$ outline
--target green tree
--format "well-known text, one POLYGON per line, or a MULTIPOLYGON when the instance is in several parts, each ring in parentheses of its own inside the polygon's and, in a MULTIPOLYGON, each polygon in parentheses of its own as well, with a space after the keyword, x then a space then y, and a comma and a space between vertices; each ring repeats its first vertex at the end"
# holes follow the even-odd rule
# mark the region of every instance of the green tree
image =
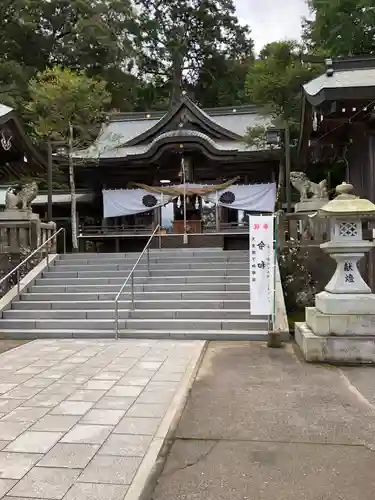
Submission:
POLYGON ((116 105, 119 101, 118 94, 120 88, 123 92, 123 100, 128 103, 132 101, 134 87, 124 83, 134 62, 134 49, 132 40, 134 36, 134 14, 130 0, 2 0, 0 7, 0 88, 10 84, 17 90, 9 95, 16 102, 27 97, 27 87, 29 79, 39 71, 58 65, 88 72, 90 76, 112 77, 110 86, 116 93, 116 105))
POLYGON ((179 96, 181 87, 195 87, 203 71, 207 82, 212 82, 227 79, 226 65, 221 63, 221 69, 225 72, 220 75, 217 67, 215 75, 212 74, 212 65, 209 69, 209 60, 224 56, 229 60, 241 59, 252 56, 253 45, 248 27, 240 25, 235 13, 234 0, 134 0, 139 13, 136 35, 135 39, 140 50, 137 66, 141 76, 152 82, 159 91, 162 96, 169 95, 174 100, 179 96))
POLYGON ((373 0, 306 0, 314 16, 313 21, 305 20, 304 27, 304 39, 308 47, 311 51, 325 54, 328 56, 341 56, 370 54, 375 52, 375 5, 373 0))
POLYGON ((301 49, 297 42, 293 41, 271 42, 263 48, 258 58, 250 68, 246 80, 245 90, 250 102, 258 106, 277 120, 286 121, 289 125, 293 137, 297 137, 301 114, 301 86, 321 72, 319 66, 306 64, 301 61, 301 49))
POLYGON ((248 100, 245 91, 245 85, 247 74, 254 58, 234 59, 228 59, 224 54, 215 54, 205 61, 199 73, 196 84, 192 87, 191 92, 199 103, 205 107, 230 106, 235 106, 247 104, 248 100))
POLYGON ((31 99, 27 106, 27 111, 35 136, 41 141, 58 141, 67 145, 69 162, 69 178, 71 198, 72 250, 78 250, 77 236, 75 183, 73 153, 73 147, 87 145, 96 134, 98 125, 103 120, 105 109, 111 99, 110 95, 106 89, 106 81, 90 78, 83 72, 77 72, 67 69, 62 69, 58 66, 40 73, 30 81, 29 88, 31 99))

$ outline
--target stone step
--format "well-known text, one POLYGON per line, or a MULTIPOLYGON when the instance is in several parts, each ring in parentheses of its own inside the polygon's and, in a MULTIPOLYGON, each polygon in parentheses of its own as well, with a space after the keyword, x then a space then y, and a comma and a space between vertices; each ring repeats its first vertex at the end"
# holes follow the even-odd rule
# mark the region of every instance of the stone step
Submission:
MULTIPOLYGON (((192 291, 242 291, 244 292, 249 290, 249 284, 245 282, 241 283, 202 283, 192 282, 194 283, 178 284, 171 284, 167 283, 163 284, 154 284, 150 283, 140 284, 135 284, 134 289, 136 293, 143 292, 156 292, 173 291, 177 292, 192 291)), ((84 292, 101 294, 105 292, 119 292, 122 284, 92 285, 35 285, 31 288, 33 293, 75 293, 84 292)), ((129 281, 128 287, 130 294, 131 286, 129 281)))
MULTIPOLYGON (((267 319, 258 317, 250 317, 250 313, 248 309, 217 309, 138 309, 133 310, 129 309, 119 309, 119 318, 124 319, 164 319, 168 320, 181 319, 211 319, 217 320, 228 319, 256 319, 265 321, 267 319)), ((89 310, 81 309, 61 309, 21 310, 13 309, 3 312, 3 319, 31 319, 35 320, 46 319, 112 319, 116 318, 114 304, 112 304, 112 309, 106 309, 89 310)))
MULTIPOLYGON (((193 264, 197 262, 223 264, 221 263, 244 262, 248 262, 248 255, 227 257, 225 255, 197 257, 189 256, 185 257, 177 254, 169 257, 165 256, 161 256, 157 257, 150 255, 150 264, 165 264, 178 263, 193 264)), ((102 262, 119 265, 124 264, 135 264, 138 259, 125 259, 118 258, 116 259, 112 258, 105 260, 92 258, 88 258, 81 261, 61 260, 57 261, 55 265, 58 267, 70 266, 73 264, 78 262, 80 267, 83 265, 98 265, 102 262)), ((145 255, 142 260, 147 265, 147 258, 145 255)))
MULTIPOLYGON (((246 319, 195 319, 175 319, 171 320, 165 319, 121 319, 119 322, 119 329, 146 330, 166 330, 170 331, 179 330, 240 330, 267 329, 267 321, 248 318, 246 319)), ((115 320, 109 319, 46 319, 32 320, 34 319, 0 319, 0 332, 6 329, 19 329, 23 330, 42 329, 50 329, 77 330, 81 329, 90 330, 115 330, 115 320)))
MULTIPOLYGON (((163 263, 156 266, 150 266, 150 270, 154 272, 174 271, 210 269, 217 269, 224 270, 249 268, 249 260, 247 259, 243 261, 226 262, 223 266, 221 262, 213 267, 211 263, 195 261, 191 263, 181 262, 173 262, 173 270, 170 262, 163 263)), ((98 264, 90 264, 82 265, 79 264, 65 265, 57 263, 51 266, 49 271, 45 272, 54 273, 77 272, 102 272, 123 270, 130 272, 134 264, 124 263, 120 263, 112 264, 108 263, 98 264)), ((138 265, 137 269, 144 271, 147 271, 148 267, 147 262, 142 260, 138 265)))
MULTIPOLYGON (((160 249, 156 248, 150 248, 150 253, 169 257, 179 255, 188 256, 190 255, 195 257, 215 255, 225 255, 229 256, 236 255, 242 255, 249 252, 246 250, 224 250, 220 247, 212 248, 188 248, 168 249, 164 248, 160 249)), ((89 253, 79 253, 61 254, 60 260, 74 260, 79 261, 93 258, 106 260, 115 258, 128 258, 137 259, 141 252, 134 252, 102 253, 89 253)))
MULTIPOLYGON (((204 276, 200 275, 193 276, 189 275, 161 276, 140 276, 135 273, 134 280, 136 284, 148 284, 153 285, 162 284, 169 285, 176 284, 182 287, 186 284, 197 283, 197 284, 204 283, 249 283, 249 276, 245 274, 232 276, 218 275, 212 274, 204 276)), ((45 277, 36 279, 35 286, 56 286, 83 285, 81 286, 94 285, 98 286, 107 285, 118 285, 119 289, 129 276, 128 274, 123 275, 119 272, 117 277, 107 277, 85 278, 80 277, 70 278, 55 278, 45 277)))
MULTIPOLYGON (((250 306, 249 300, 185 300, 180 299, 175 301, 167 300, 139 300, 135 301, 135 309, 199 309, 226 309, 231 310, 235 309, 248 311, 250 306)), ((22 300, 12 303, 12 310, 47 310, 51 309, 56 310, 64 309, 92 310, 104 309, 105 310, 114 309, 114 300, 72 301, 52 301, 48 300, 42 301, 22 300)), ((131 309, 131 301, 119 301, 119 305, 120 309, 131 309)))
MULTIPOLYGON (((177 275, 202 276, 242 276, 250 266, 242 268, 210 268, 206 267, 201 269, 197 268, 180 268, 172 269, 170 267, 163 269, 151 269, 149 274, 147 268, 137 268, 134 275, 138 277, 140 276, 161 277, 176 277, 177 275)), ((43 278, 53 279, 80 278, 107 278, 118 277, 120 276, 125 278, 129 275, 131 268, 124 269, 110 270, 105 269, 94 271, 62 271, 52 269, 43 273, 43 278)))
MULTIPOLYGON (((224 291, 179 291, 175 292, 169 291, 165 291, 139 292, 135 293, 135 299, 144 301, 151 300, 189 300, 193 299, 198 300, 226 300, 230 299, 235 300, 249 300, 249 291, 241 292, 222 290, 224 291)), ((110 300, 113 301, 116 297, 119 291, 89 293, 84 291, 72 293, 53 293, 49 292, 45 293, 37 293, 34 292, 21 295, 22 301, 73 301, 80 301, 87 300, 91 301, 102 300, 106 301, 110 300)), ((125 290, 121 297, 124 300, 131 298, 131 293, 125 290)))
MULTIPOLYGON (((125 330, 119 332, 119 338, 150 339, 200 340, 233 341, 266 341, 268 337, 267 330, 250 331, 232 330, 183 330, 179 331, 157 330, 125 330)), ((70 330, 52 329, 48 330, 42 329, 3 329, 0 333, 0 338, 7 339, 16 339, 31 340, 35 339, 74 338, 98 339, 115 338, 115 332, 111 330, 70 330)))

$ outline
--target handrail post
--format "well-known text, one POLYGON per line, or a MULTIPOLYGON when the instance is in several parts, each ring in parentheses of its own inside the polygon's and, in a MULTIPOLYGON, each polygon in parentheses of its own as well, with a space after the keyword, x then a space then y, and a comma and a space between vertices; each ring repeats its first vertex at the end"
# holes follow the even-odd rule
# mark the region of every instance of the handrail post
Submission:
POLYGON ((134 271, 131 275, 131 295, 132 305, 132 309, 133 311, 135 307, 134 306, 134 271))
POLYGON ((16 278, 17 282, 17 298, 19 301, 20 295, 20 270, 21 269, 17 268, 16 278))
POLYGON ((128 276, 123 284, 120 289, 114 301, 115 311, 115 317, 116 339, 118 338, 119 332, 119 308, 118 303, 125 287, 128 285, 131 279, 131 310, 135 310, 135 291, 134 289, 135 285, 134 280, 135 282, 134 274, 137 267, 139 263, 144 256, 147 251, 148 267, 148 272, 150 276, 150 266, 149 247, 160 226, 158 225, 155 229, 141 253, 128 276))
POLYGON ((63 254, 66 254, 66 230, 67 229, 63 228, 63 254))
POLYGON ((116 332, 116 340, 118 340, 119 334, 119 313, 118 306, 118 302, 116 299, 115 306, 115 314, 116 332))

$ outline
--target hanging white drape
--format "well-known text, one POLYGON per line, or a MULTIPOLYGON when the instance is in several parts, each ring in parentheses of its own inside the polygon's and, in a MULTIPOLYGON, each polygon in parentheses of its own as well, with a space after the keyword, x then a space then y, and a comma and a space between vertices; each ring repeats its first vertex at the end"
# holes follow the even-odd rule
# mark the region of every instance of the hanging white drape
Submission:
POLYGON ((127 216, 147 212, 163 206, 171 201, 174 197, 158 194, 150 193, 142 189, 120 189, 116 190, 103 190, 103 214, 104 218, 127 216))
POLYGON ((238 185, 233 185, 226 189, 215 193, 211 193, 205 198, 211 202, 229 208, 253 212, 274 212, 276 201, 276 183, 270 183, 268 184, 238 185))

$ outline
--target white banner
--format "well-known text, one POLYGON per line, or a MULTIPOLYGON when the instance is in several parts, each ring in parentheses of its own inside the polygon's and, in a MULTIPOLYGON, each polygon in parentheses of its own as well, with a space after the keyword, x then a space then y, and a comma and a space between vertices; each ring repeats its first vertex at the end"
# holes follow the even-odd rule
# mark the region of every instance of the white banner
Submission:
POLYGON ((250 311, 251 315, 271 316, 273 314, 274 290, 274 260, 275 256, 274 243, 274 216, 249 216, 250 237, 249 246, 250 268, 250 311))
POLYGON ((211 193, 206 197, 210 202, 217 203, 221 206, 228 208, 253 212, 274 212, 276 200, 276 183, 270 183, 268 184, 236 185, 232 185, 226 189, 211 193))
POLYGON ((165 205, 173 199, 172 197, 160 194, 154 194, 141 189, 119 189, 115 190, 103 190, 103 214, 104 218, 125 216, 129 215, 133 215, 149 211, 165 205))

